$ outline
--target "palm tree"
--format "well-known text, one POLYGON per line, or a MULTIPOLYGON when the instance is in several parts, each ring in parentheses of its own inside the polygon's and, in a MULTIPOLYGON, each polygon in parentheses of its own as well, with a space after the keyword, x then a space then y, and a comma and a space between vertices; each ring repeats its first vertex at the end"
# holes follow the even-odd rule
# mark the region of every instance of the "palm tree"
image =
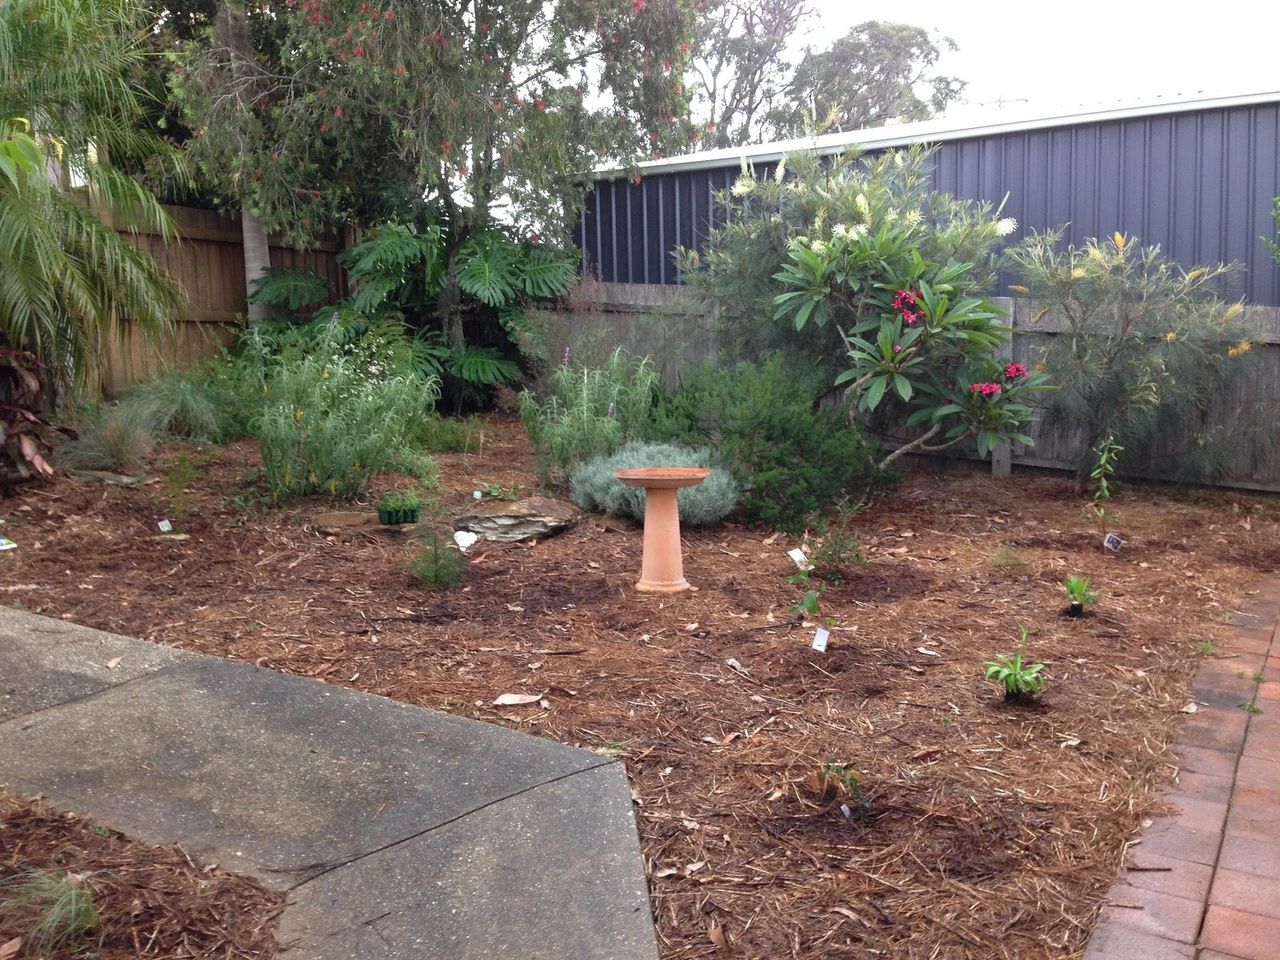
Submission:
POLYGON ((93 378, 112 329, 132 324, 152 335, 162 330, 183 301, 180 290, 156 263, 121 236, 116 228, 146 228, 173 237, 173 226, 153 195, 110 163, 111 156, 156 157, 178 163, 169 148, 138 121, 144 116, 140 90, 133 81, 145 55, 142 10, 135 0, 5 0, 0 5, 0 352, 2 363, 21 361, 25 374, 8 368, 0 378, 0 401, 5 447, 18 474, 48 471, 32 438, 33 418, 48 412, 52 396, 66 396, 93 378), (24 385, 21 399, 3 387, 12 382, 24 385), (33 374, 44 382, 31 391, 33 374), (16 409, 34 403, 46 409, 16 409))

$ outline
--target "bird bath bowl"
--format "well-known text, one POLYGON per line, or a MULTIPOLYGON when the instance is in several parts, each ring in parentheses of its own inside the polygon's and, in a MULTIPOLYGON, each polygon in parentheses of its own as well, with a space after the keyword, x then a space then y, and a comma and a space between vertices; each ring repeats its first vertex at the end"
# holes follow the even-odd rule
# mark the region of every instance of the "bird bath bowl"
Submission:
POLYGON ((672 593, 691 589, 683 574, 677 491, 681 488, 695 486, 710 476, 709 468, 653 467, 617 470, 613 475, 625 484, 644 488, 646 497, 641 577, 636 586, 638 591, 672 593))

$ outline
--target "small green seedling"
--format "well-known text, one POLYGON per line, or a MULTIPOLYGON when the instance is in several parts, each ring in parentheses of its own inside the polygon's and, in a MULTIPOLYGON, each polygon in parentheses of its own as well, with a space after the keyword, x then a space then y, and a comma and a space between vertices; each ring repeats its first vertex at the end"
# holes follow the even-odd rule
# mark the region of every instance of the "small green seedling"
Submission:
POLYGON ((810 573, 806 570, 802 570, 785 578, 787 583, 798 586, 806 586, 810 581, 810 573))
POLYGON ((1262 709, 1257 705, 1255 701, 1251 700, 1239 704, 1238 708, 1251 715, 1256 715, 1262 713, 1262 709))
POLYGON ((398 511, 410 511, 420 509, 421 499, 415 490, 398 490, 390 492, 382 497, 378 504, 379 510, 398 511))
POLYGON ((1091 589, 1089 581, 1085 578, 1074 576, 1068 576, 1064 582, 1064 586, 1070 606, 1070 611, 1073 616, 1082 616, 1084 608, 1094 606, 1097 601, 1097 593, 1091 589))
POLYGON ((791 608, 791 614, 798 616, 816 616, 818 612, 819 591, 815 590, 807 590, 801 602, 791 608))
POLYGON ((841 805, 847 808, 846 815, 856 813, 860 816, 866 816, 870 811, 871 805, 864 789, 862 776, 853 765, 834 761, 829 761, 806 777, 805 785, 812 793, 827 799, 843 799, 852 802, 841 805))
POLYGON ((1021 637, 1020 646, 1012 656, 1000 655, 986 664, 985 678, 1002 684, 1006 701, 1024 701, 1034 699, 1043 691, 1047 681, 1043 673, 1045 667, 1044 663, 1025 664, 1023 657, 1024 649, 1028 634, 1025 627, 1019 626, 1021 637))
POLYGON ((1200 641, 1196 647, 1196 652, 1201 655, 1211 655, 1217 652, 1217 647, 1212 642, 1205 640, 1207 641, 1200 641))
POLYGON ((78 953, 83 941, 98 927, 99 917, 93 898, 93 891, 86 876, 53 870, 29 870, 0 885, 0 928, 26 930, 22 945, 27 949, 23 956, 48 956, 78 953))
POLYGON ((433 531, 421 538, 417 553, 408 566, 409 572, 417 578, 424 588, 431 590, 448 588, 463 581, 465 573, 465 559, 458 551, 452 548, 439 533, 433 531))
POLYGON ((483 496, 497 499, 516 500, 518 495, 518 484, 512 484, 508 486, 504 486, 485 482, 481 484, 480 491, 483 496))

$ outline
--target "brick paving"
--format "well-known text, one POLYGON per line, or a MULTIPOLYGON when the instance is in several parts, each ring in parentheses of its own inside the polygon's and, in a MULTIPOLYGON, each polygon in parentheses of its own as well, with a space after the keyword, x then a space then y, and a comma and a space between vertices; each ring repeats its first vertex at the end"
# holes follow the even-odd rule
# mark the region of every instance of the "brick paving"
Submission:
POLYGON ((1205 662, 1196 675, 1193 695, 1201 709, 1183 722, 1179 734, 1180 775, 1164 797, 1174 814, 1153 820, 1133 847, 1109 893, 1084 960, 1280 960, 1280 581, 1269 582, 1237 617, 1237 635, 1222 656, 1205 662), (1240 705, 1253 703, 1256 713, 1240 705))

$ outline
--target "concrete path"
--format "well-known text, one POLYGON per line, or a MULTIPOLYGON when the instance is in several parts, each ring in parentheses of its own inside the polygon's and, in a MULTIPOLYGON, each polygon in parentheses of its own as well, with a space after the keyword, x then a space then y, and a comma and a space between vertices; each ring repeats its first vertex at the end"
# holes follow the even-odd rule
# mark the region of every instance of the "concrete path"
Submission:
POLYGON ((654 960, 657 952, 627 779, 622 764, 576 748, 315 681, 100 632, 0 607, 0 783, 100 821, 147 843, 178 843, 193 855, 290 894, 279 932, 286 960, 539 960, 654 960))
POLYGON ((1175 812, 1145 828, 1111 890, 1085 960, 1280 960, 1280 582, 1273 582, 1240 614, 1235 639, 1219 658, 1206 659, 1195 679, 1194 699, 1204 706, 1182 723, 1179 736, 1180 776, 1166 799, 1175 812), (1260 713, 1241 708, 1252 703, 1260 713))

